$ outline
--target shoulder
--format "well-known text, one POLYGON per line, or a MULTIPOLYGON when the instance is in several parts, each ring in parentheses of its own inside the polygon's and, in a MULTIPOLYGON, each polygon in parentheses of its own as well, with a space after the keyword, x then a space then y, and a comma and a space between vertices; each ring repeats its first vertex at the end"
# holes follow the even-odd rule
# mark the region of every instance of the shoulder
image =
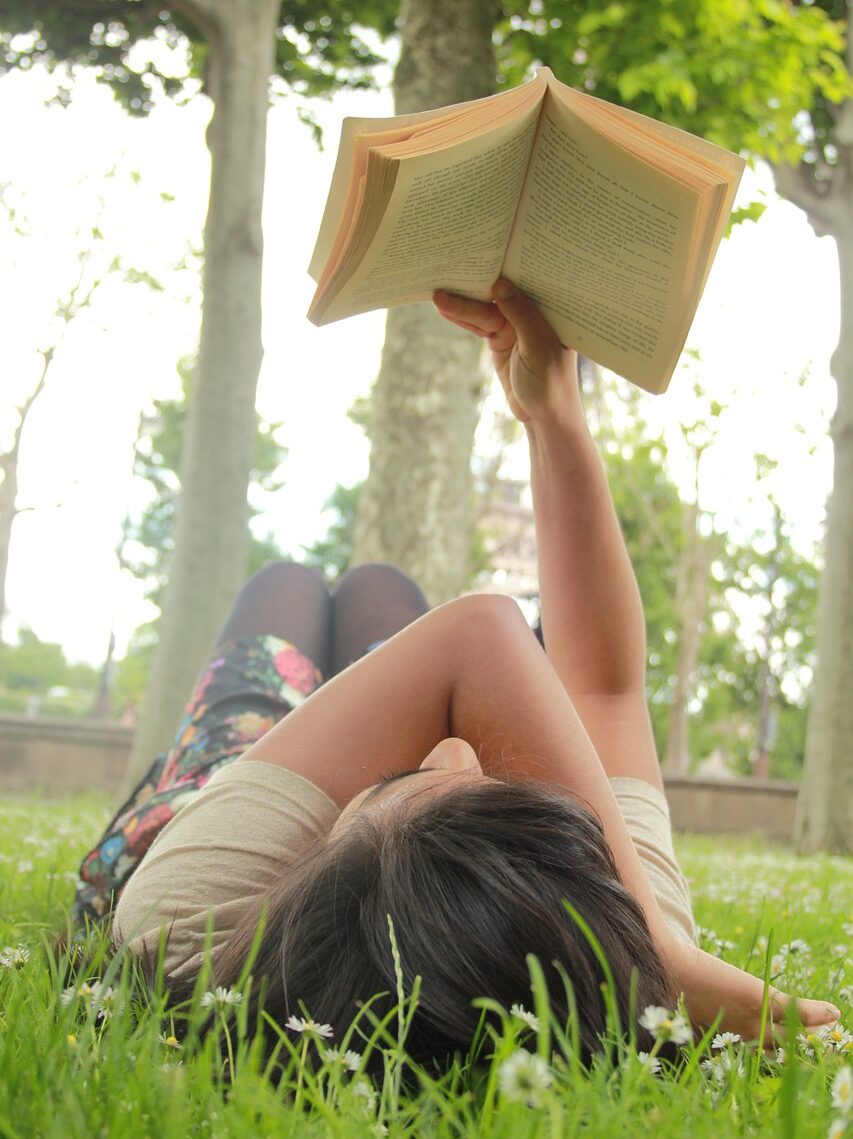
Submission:
POLYGON ((214 950, 231 934, 250 908, 257 907, 284 870, 330 829, 340 811, 322 790, 297 773, 258 761, 238 761, 217 772, 207 784, 162 831, 127 884, 116 908, 114 922, 115 940, 129 942, 133 951, 155 951, 163 928, 170 933, 166 964, 172 974, 203 950, 207 928, 211 923, 214 950))

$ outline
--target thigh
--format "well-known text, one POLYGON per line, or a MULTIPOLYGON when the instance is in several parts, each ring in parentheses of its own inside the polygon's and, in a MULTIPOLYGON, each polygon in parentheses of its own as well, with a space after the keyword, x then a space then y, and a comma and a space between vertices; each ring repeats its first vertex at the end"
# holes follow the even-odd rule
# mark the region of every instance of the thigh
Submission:
POLYGON ((287 561, 271 562, 251 577, 240 592, 218 638, 217 643, 242 640, 270 634, 288 642, 309 658, 325 677, 330 676, 331 653, 332 602, 322 576, 314 569, 287 561))

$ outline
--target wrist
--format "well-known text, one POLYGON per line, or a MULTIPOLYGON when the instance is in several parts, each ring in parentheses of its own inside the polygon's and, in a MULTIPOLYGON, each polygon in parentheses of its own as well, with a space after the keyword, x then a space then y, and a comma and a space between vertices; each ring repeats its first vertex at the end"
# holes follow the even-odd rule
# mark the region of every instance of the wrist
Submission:
POLYGON ((561 400, 551 402, 526 419, 523 424, 528 436, 545 445, 552 440, 559 442, 566 438, 583 437, 591 437, 588 424, 579 401, 575 403, 568 400, 561 400))
MULTIPOLYGON (((762 1008, 765 997, 765 988, 762 980, 701 950, 695 945, 679 942, 669 958, 676 989, 683 994, 686 1007, 695 1026, 707 1027, 719 1016, 721 1029, 739 1033, 746 1040, 755 1039, 759 1036, 762 1008)), ((771 998, 775 991, 770 988, 771 998)))
POLYGON ((557 477, 562 483, 567 477, 581 478, 585 484, 590 481, 596 484, 605 480, 598 451, 582 412, 578 409, 576 413, 555 414, 530 419, 524 423, 531 459, 531 472, 538 469, 548 481, 557 477))

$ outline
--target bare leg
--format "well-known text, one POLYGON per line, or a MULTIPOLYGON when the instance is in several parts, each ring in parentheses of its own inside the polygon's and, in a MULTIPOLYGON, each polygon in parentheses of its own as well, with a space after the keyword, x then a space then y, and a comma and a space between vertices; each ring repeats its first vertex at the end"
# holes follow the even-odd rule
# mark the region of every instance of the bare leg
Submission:
POLYGON ((267 634, 282 638, 295 646, 313 662, 326 679, 330 675, 331 649, 332 603, 322 576, 315 570, 292 562, 281 561, 271 563, 252 576, 242 589, 215 643, 267 634))
POLYGON ((332 594, 332 675, 336 675, 350 664, 359 659, 373 646, 386 640, 428 611, 429 605, 423 593, 413 580, 393 566, 385 564, 368 564, 346 571, 332 594))

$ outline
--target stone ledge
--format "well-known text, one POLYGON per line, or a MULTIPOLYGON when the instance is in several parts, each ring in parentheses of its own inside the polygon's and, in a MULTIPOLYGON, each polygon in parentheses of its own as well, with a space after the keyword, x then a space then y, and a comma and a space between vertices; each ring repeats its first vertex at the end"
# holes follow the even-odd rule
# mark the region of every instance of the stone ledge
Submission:
POLYGON ((124 743, 130 748, 134 730, 111 721, 57 717, 27 717, 22 715, 2 714, 0 718, 0 741, 11 740, 46 739, 74 742, 88 740, 97 745, 112 745, 124 743))
MULTIPOLYGON (((99 789, 110 796, 119 792, 132 743, 133 730, 114 723, 92 720, 73 720, 0 715, 0 794, 23 794, 42 790, 56 797, 99 789)), ((665 784, 674 829, 702 833, 758 833, 772 840, 791 841, 798 788, 796 783, 770 779, 713 779, 684 776, 667 776, 665 784)))

